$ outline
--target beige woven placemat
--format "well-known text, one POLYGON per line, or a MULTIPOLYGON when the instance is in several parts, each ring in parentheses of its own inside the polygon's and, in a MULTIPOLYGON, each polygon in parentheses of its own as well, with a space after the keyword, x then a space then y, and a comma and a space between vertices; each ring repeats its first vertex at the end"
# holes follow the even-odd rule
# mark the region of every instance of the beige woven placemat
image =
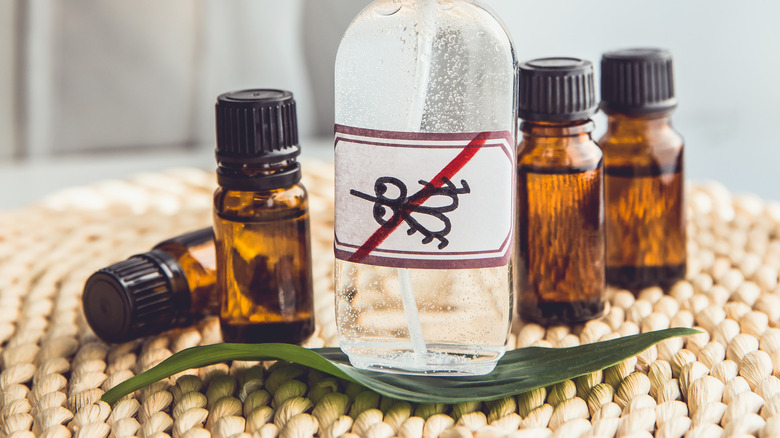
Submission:
MULTIPOLYGON (((98 400, 105 390, 182 349, 220 341, 219 325, 213 318, 194 327, 124 344, 107 346, 95 337, 81 315, 80 296, 85 279, 95 270, 149 248, 165 238, 210 224, 214 179, 211 173, 192 169, 179 169, 63 191, 29 207, 0 214, 0 434, 12 437, 209 437, 311 437, 363 436, 374 437, 573 437, 584 436, 659 437, 780 436, 780 296, 777 277, 780 266, 780 203, 770 203, 751 196, 734 197, 720 185, 712 183, 689 187, 689 278, 665 292, 657 288, 646 289, 636 298, 628 291, 610 290, 610 310, 604 318, 580 326, 543 328, 538 325, 515 323, 509 348, 531 345, 568 346, 673 326, 696 326, 707 332, 684 339, 671 339, 609 370, 523 395, 490 403, 468 403, 452 406, 411 404, 386 400, 371 392, 296 367, 239 362, 192 370, 143 390, 111 407, 98 400)), ((305 162, 305 183, 311 194, 317 328, 308 346, 337 345, 332 292, 333 169, 328 163, 305 162)))

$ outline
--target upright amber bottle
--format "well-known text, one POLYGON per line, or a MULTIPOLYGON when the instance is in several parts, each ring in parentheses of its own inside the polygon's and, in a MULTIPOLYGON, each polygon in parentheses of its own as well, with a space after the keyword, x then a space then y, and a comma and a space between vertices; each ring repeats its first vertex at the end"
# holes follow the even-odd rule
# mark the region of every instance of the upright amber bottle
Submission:
POLYGON ((285 90, 243 90, 220 95, 216 106, 218 181, 219 186, 214 196, 214 223, 217 257, 217 286, 221 301, 220 319, 223 339, 228 342, 278 342, 299 343, 308 338, 314 330, 310 237, 307 193, 301 182, 301 168, 296 158, 299 154, 296 114, 292 93, 285 90))
POLYGON ((672 128, 670 114, 678 103, 675 97, 671 56, 668 51, 656 49, 628 49, 603 54, 601 84, 602 108, 608 116, 607 132, 598 142, 604 154, 607 245, 607 280, 610 284, 635 290, 652 285, 669 285, 684 277, 686 270, 686 232, 683 175, 683 138, 672 128))
POLYGON ((602 154, 591 136, 594 126, 590 118, 598 109, 594 93, 592 64, 588 61, 572 58, 545 58, 527 62, 519 65, 519 116, 523 121, 520 126, 523 138, 518 144, 516 258, 517 262, 515 283, 519 292, 519 312, 523 319, 543 324, 576 323, 600 316, 604 310, 605 296, 603 177, 602 154))
POLYGON ((162 332, 171 328, 189 325, 206 315, 216 315, 219 310, 219 303, 215 292, 216 274, 216 262, 213 229, 209 227, 167 240, 156 245, 151 251, 133 256, 126 260, 104 268, 91 275, 85 283, 82 299, 85 318, 99 338, 107 342, 122 342, 162 332))

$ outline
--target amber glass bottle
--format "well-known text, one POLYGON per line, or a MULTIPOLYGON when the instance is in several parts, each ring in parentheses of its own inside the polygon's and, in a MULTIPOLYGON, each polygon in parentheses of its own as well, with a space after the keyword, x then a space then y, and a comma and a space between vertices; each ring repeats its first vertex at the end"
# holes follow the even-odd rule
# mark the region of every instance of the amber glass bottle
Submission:
POLYGON ((607 283, 635 290, 652 285, 669 285, 684 277, 686 270, 686 231, 683 176, 683 138, 672 128, 670 114, 677 104, 674 92, 672 58, 668 51, 656 49, 631 49, 605 53, 602 59, 602 108, 608 116, 607 132, 598 142, 604 154, 607 245, 607 283))
POLYGON ((220 95, 216 106, 218 181, 219 186, 214 196, 214 223, 217 257, 217 286, 221 301, 220 320, 224 340, 228 342, 278 342, 299 343, 308 338, 314 330, 310 235, 307 192, 301 183, 301 168, 296 159, 299 153, 295 106, 292 93, 280 90, 246 90, 220 95))
POLYGON ((106 342, 122 342, 162 332, 171 328, 189 325, 206 315, 218 315, 219 303, 215 292, 216 276, 216 263, 213 229, 208 227, 161 242, 148 252, 136 255, 100 270, 89 277, 85 285, 82 297, 85 318, 97 335, 106 342))
POLYGON ((591 136, 594 125, 590 118, 597 110, 593 84, 593 68, 590 62, 574 58, 544 58, 522 63, 519 68, 519 116, 523 121, 520 126, 522 137, 518 145, 516 257, 517 262, 515 283, 519 292, 519 310, 521 318, 543 324, 577 323, 601 316, 605 301, 605 252, 602 154, 591 136))

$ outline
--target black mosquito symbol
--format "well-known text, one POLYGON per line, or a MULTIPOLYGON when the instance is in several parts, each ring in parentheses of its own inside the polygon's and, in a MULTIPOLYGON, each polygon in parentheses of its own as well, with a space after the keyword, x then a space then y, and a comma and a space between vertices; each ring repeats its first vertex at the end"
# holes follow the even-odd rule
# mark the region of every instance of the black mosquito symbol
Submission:
POLYGON ((402 219, 409 227, 406 233, 411 236, 419 231, 423 236, 422 243, 427 244, 435 239, 439 240, 438 249, 444 249, 450 242, 444 237, 451 231, 451 220, 444 214, 457 209, 459 204, 458 195, 470 193, 470 188, 465 180, 460 180, 461 188, 456 187, 448 178, 441 177, 442 187, 436 187, 433 183, 422 180, 417 181, 423 186, 417 193, 407 197, 407 186, 400 180, 393 177, 379 177, 374 184, 375 196, 360 192, 354 189, 350 190, 350 194, 374 203, 373 210, 373 216, 377 223, 384 227, 396 227, 402 219), (441 230, 430 230, 414 218, 412 214, 420 214, 429 215, 441 221, 441 230), (433 207, 422 205, 426 200, 434 196, 442 196, 450 198, 449 204, 433 207), (385 195, 392 184, 399 192, 395 198, 390 198, 385 195), (388 208, 393 212, 392 216, 388 220, 384 219, 388 208))

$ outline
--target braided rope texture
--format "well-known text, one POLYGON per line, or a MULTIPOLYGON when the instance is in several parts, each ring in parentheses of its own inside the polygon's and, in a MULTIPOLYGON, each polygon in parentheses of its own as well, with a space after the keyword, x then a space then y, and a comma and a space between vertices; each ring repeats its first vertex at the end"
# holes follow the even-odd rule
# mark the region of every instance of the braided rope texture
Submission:
MULTIPOLYGON (((456 405, 414 404, 387 399, 363 388, 295 365, 236 362, 187 371, 126 397, 112 408, 99 400, 104 391, 185 348, 221 341, 218 321, 211 318, 195 326, 124 344, 105 345, 91 332, 80 310, 80 296, 85 279, 96 269, 148 249, 163 239, 210 224, 214 179, 210 172, 193 169, 176 169, 62 191, 28 207, 0 213, 0 433, 3 437, 166 438, 209 438, 402 437, 657 437, 780 436, 780 288, 780 202, 767 202, 750 195, 734 196, 716 182, 688 186, 688 277, 666 291, 649 287, 635 296, 624 290, 610 289, 609 310, 603 318, 577 326, 544 327, 515 321, 508 347, 569 346, 674 326, 697 327, 705 333, 689 337, 670 339, 609 369, 525 394, 487 403, 464 403, 456 405)), ((316 330, 306 347, 337 345, 332 286, 333 165, 312 161, 304 163, 304 183, 310 191, 314 260, 316 330)))

